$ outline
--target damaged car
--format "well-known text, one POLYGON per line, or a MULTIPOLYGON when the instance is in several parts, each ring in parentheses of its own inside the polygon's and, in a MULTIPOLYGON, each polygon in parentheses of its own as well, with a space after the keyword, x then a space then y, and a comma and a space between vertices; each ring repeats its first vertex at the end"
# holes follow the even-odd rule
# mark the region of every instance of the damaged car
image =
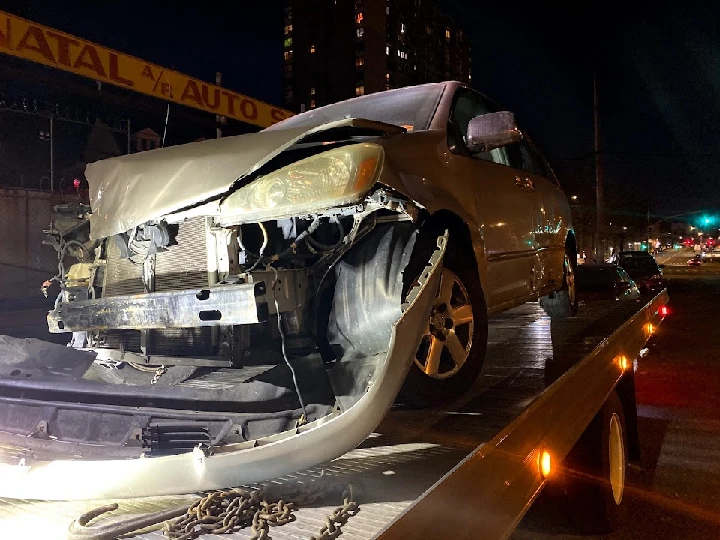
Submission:
POLYGON ((311 110, 257 133, 171 147, 98 161, 87 166, 90 208, 76 208, 71 227, 51 229, 59 259, 60 292, 47 320, 51 333, 68 333, 70 348, 34 343, 0 374, 0 444, 13 450, 3 458, 0 495, 67 499, 154 495, 211 489, 268 479, 331 459, 355 447, 374 430, 395 400, 414 407, 436 406, 468 391, 480 373, 487 345, 487 316, 538 299, 550 317, 568 317, 576 311, 574 272, 577 256, 568 203, 550 167, 511 113, 462 83, 446 82, 390 90, 311 110), (78 262, 63 266, 70 255, 78 262))

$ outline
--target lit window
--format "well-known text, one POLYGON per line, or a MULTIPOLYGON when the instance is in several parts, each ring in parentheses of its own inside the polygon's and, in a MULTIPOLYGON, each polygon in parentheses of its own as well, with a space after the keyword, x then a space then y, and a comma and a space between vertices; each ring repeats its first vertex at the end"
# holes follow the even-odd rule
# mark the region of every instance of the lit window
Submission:
POLYGON ((472 79, 471 75, 469 73, 468 77, 468 81, 471 81, 472 79))
POLYGON ((311 108, 315 108, 316 104, 315 105, 315 101, 316 100, 312 99, 311 98, 309 107, 311 108))
POLYGON ((289 48, 292 47, 293 42, 292 37, 291 37, 284 39, 284 46, 285 48, 289 48))
POLYGON ((356 86, 356 96, 360 96, 364 95, 364 85, 359 85, 361 86, 356 86))
POLYGON ((414 65, 413 69, 415 70, 413 71, 417 71, 417 65, 414 65))
POLYGON ((362 26, 356 29, 356 34, 358 38, 361 38, 364 34, 364 29, 362 26))
POLYGON ((448 28, 446 28, 446 30, 445 35, 446 39, 450 39, 451 35, 450 33, 450 29, 448 28))
POLYGON ((309 51, 311 54, 315 53, 315 45, 313 44, 311 45, 310 46, 309 51))
POLYGON ((357 24, 361 24, 364 19, 362 11, 356 14, 356 22, 357 24))
POLYGON ((292 32, 293 28, 292 24, 289 24, 284 27, 284 32, 286 35, 292 32))
POLYGON ((311 95, 315 95, 315 88, 313 87, 311 87, 309 91, 310 96, 311 95))
POLYGON ((364 57, 360 56, 361 57, 356 58, 356 67, 360 67, 364 65, 364 57))
POLYGON ((291 50, 284 52, 284 60, 288 61, 292 59, 292 55, 293 51, 291 50))
POLYGON ((401 23, 400 28, 401 35, 402 34, 404 34, 406 29, 404 23, 401 23))
POLYGON ((389 15, 390 11, 389 5, 387 8, 386 6, 386 14, 389 15))
POLYGON ((390 74, 388 73, 386 73, 386 81, 389 81, 390 79, 390 74))
POLYGON ((390 53, 390 47, 388 46, 386 46, 386 55, 389 55, 390 53))

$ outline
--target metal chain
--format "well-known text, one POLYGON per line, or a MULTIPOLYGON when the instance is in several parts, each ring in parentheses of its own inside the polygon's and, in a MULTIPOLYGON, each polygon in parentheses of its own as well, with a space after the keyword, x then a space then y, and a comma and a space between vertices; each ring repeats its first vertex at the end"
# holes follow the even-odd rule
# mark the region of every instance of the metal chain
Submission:
POLYGON ((335 539, 342 534, 341 527, 346 524, 349 518, 357 514, 361 510, 355 499, 351 483, 343 493, 343 504, 335 509, 326 519, 326 524, 321 530, 319 536, 312 536, 310 540, 331 540, 335 539))
POLYGON ((194 539, 205 533, 220 534, 233 532, 251 525, 252 540, 269 540, 269 527, 283 525, 296 519, 292 512, 295 508, 294 504, 281 499, 276 502, 267 502, 263 490, 253 490, 237 488, 229 491, 212 492, 190 506, 185 515, 172 522, 165 522, 162 532, 168 537, 175 540, 189 540, 194 539))
POLYGON ((162 366, 158 367, 151 381, 151 384, 157 384, 157 383, 162 375, 167 372, 167 367, 164 365, 160 365, 162 366))

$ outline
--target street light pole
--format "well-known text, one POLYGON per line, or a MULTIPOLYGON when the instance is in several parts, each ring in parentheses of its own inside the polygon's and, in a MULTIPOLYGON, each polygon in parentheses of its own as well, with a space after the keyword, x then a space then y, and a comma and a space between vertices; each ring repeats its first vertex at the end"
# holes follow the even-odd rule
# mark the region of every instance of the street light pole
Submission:
POLYGON ((595 246, 595 256, 598 261, 602 260, 602 248, 601 244, 603 223, 603 172, 601 156, 601 149, 599 119, 599 100, 597 71, 593 73, 594 93, 594 147, 596 186, 596 223, 595 246))

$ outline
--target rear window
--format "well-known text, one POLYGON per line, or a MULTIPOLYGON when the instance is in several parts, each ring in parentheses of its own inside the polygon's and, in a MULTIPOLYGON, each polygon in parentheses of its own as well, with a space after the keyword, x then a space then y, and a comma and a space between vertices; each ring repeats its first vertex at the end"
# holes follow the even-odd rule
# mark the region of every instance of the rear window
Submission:
POLYGON ((626 271, 639 270, 646 270, 657 271, 658 267, 654 258, 650 256, 644 257, 632 256, 630 257, 621 257, 619 263, 626 271))
POLYGON ((590 267, 582 265, 576 269, 576 286, 579 292, 598 292, 610 290, 614 287, 616 271, 613 267, 590 267))

